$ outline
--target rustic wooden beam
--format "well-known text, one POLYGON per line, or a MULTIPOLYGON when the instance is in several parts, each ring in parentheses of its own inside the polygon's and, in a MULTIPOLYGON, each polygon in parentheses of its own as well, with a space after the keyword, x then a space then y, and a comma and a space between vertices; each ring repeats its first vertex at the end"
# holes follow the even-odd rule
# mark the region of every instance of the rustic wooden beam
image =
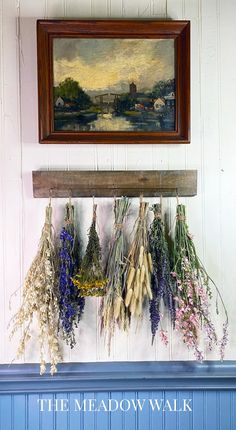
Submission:
POLYGON ((33 195, 38 198, 47 197, 93 197, 107 197, 120 196, 137 197, 141 194, 146 197, 153 197, 161 195, 167 197, 178 196, 193 196, 197 194, 197 170, 169 170, 153 171, 149 171, 33 171, 33 195))

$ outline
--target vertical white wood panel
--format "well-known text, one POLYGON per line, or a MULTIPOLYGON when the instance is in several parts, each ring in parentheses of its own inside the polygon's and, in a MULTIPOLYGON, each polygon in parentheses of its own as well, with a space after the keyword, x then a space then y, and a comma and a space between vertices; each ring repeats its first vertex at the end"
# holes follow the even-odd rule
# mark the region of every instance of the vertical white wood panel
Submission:
POLYGON ((91 17, 91 0, 66 0, 66 6, 65 10, 67 18, 87 18, 91 17))
POLYGON ((191 20, 191 144, 186 147, 186 167, 189 169, 198 169, 198 194, 195 199, 189 198, 186 199, 187 209, 187 214, 190 228, 194 236, 195 243, 199 254, 202 259, 203 255, 203 236, 202 213, 202 179, 201 163, 202 155, 201 151, 202 131, 202 125, 201 120, 202 116, 201 105, 201 25, 200 6, 198 1, 185 2, 185 9, 186 17, 191 20))
MULTIPOLYGON (((203 221, 205 241, 205 263, 210 275, 214 278, 215 282, 219 285, 220 281, 220 244, 221 240, 220 217, 219 218, 220 210, 219 180, 219 155, 220 147, 218 126, 220 115, 220 109, 218 97, 219 91, 218 69, 217 71, 218 61, 217 2, 212 0, 211 4, 203 2, 202 7, 202 79, 201 77, 202 87, 203 137, 203 160, 202 164, 204 179, 203 202, 204 207, 203 216, 203 221)), ((207 357, 212 358, 218 357, 212 353, 207 357)))
POLYGON ((219 120, 219 126, 220 158, 219 162, 220 172, 220 201, 221 209, 220 213, 221 219, 221 232, 222 236, 221 245, 220 287, 222 288, 225 300, 230 315, 230 343, 228 348, 226 357, 229 359, 235 359, 236 332, 234 328, 236 324, 236 315, 233 308, 236 281, 235 258, 234 244, 236 243, 236 230, 235 225, 236 201, 235 178, 235 141, 234 137, 235 133, 235 110, 236 84, 236 65, 235 58, 233 58, 231 49, 236 40, 236 28, 235 24, 236 8, 236 3, 232 0, 227 1, 227 6, 222 0, 217 2, 218 12, 218 69, 220 86, 219 90, 219 102, 221 114, 219 120))
POLYGON ((111 17, 116 18, 120 18, 122 17, 123 9, 123 0, 110 0, 110 9, 111 17))
POLYGON ((91 6, 91 16, 94 17, 98 17, 103 18, 110 15, 110 1, 108 0, 90 0, 91 6))
MULTIPOLYGON (((9 300, 13 292, 20 286, 21 278, 21 260, 22 256, 21 251, 22 227, 21 182, 21 157, 19 113, 19 52, 18 29, 16 24, 16 20, 18 16, 17 4, 12 0, 3 3, 2 11, 4 19, 2 29, 2 81, 3 87, 2 100, 3 118, 2 141, 3 145, 2 162, 2 196, 1 194, 3 222, 2 229, 4 272, 4 280, 5 284, 3 293, 2 310, 4 318, 4 330, 5 336, 2 342, 5 349, 4 361, 10 362, 14 357, 14 349, 12 343, 9 342, 9 332, 7 329, 10 317, 9 312, 9 300)), ((19 294, 15 302, 19 307, 20 299, 19 294)))
POLYGON ((66 0, 46 0, 46 16, 49 18, 64 18, 66 10, 67 4, 66 5, 66 0))
MULTIPOLYGON (((4 57, 3 48, 3 4, 1 0, 0 5, 0 66, 0 160, 3 160, 4 153, 3 130, 4 111, 3 108, 3 93, 4 95, 3 86, 3 81, 4 77, 3 70, 3 55, 4 57)), ((4 298, 5 291, 5 284, 4 261, 5 258, 4 253, 4 247, 3 236, 4 238, 3 229, 4 224, 3 201, 3 193, 4 189, 3 184, 3 179, 4 177, 3 170, 1 167, 0 172, 0 227, 0 279, 1 291, 4 298)), ((0 353, 0 358, 1 362, 4 362, 5 356, 4 330, 4 309, 1 305, 0 310, 0 332, 2 336, 2 346, 0 353)))
POLYGON ((125 18, 135 18, 139 17, 140 18, 144 18, 151 15, 151 1, 149 0, 123 0, 123 14, 125 18))
POLYGON ((154 16, 152 17, 162 18, 166 18, 167 12, 167 0, 153 0, 151 3, 151 14, 154 16))
MULTIPOLYGON (((38 114, 37 101, 37 75, 36 44, 36 20, 42 18, 46 18, 46 8, 47 2, 32 2, 28 0, 20 0, 20 42, 21 40, 20 62, 21 111, 22 149, 23 192, 23 241, 22 246, 24 253, 22 268, 24 277, 36 253, 44 220, 46 203, 44 199, 38 202, 34 200, 32 194, 31 171, 48 167, 48 148, 38 144, 38 129, 37 118, 38 114)), ((37 339, 37 324, 35 323, 32 329, 32 337, 27 348, 25 356, 25 361, 32 362, 39 360, 39 355, 37 339)))

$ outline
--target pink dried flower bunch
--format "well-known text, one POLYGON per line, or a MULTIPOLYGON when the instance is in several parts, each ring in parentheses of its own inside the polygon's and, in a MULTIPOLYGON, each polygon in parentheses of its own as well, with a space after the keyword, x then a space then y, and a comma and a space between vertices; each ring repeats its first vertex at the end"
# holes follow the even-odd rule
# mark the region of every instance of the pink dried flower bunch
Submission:
POLYGON ((190 348, 194 350, 194 353, 197 360, 202 361, 203 359, 203 354, 199 346, 202 329, 205 332, 206 342, 209 349, 212 350, 213 346, 217 344, 217 337, 215 329, 210 317, 208 297, 204 289, 200 283, 195 273, 191 269, 188 259, 184 258, 182 262, 182 272, 185 276, 181 281, 175 274, 177 282, 177 295, 175 299, 177 303, 175 329, 181 332, 184 343, 190 348))
MULTIPOLYGON (((172 276, 175 280, 176 288, 175 286, 176 316, 175 327, 182 335, 184 343, 193 350, 196 358, 201 361, 203 360, 203 353, 200 348, 200 341, 203 333, 205 336, 205 341, 209 350, 212 350, 214 346, 219 345, 221 361, 223 360, 226 346, 228 341, 228 315, 220 292, 213 280, 211 279, 197 254, 193 240, 193 236, 189 232, 186 220, 185 206, 180 203, 177 207, 174 247, 174 266, 172 276), (210 301, 212 298, 211 286, 215 288, 217 295, 221 302, 226 319, 223 325, 223 334, 222 339, 218 341, 216 331, 211 319, 210 312, 210 301)), ((218 306, 216 303, 216 311, 218 315, 218 306)))

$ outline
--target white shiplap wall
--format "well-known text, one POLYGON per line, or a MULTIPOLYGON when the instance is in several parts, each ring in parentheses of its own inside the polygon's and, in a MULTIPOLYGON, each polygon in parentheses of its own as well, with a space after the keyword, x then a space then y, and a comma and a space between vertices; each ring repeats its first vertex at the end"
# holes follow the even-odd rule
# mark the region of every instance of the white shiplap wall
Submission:
MULTIPOLYGON (((20 304, 20 293, 12 297, 12 309, 9 311, 9 298, 22 284, 23 279, 36 250, 43 220, 46 201, 32 199, 31 171, 42 168, 55 169, 81 168, 86 169, 198 169, 199 175, 198 197, 183 199, 187 205, 190 228, 194 235, 198 250, 210 273, 220 287, 229 311, 231 328, 230 345, 227 351, 227 359, 236 359, 236 315, 234 308, 236 285, 235 245, 236 241, 235 215, 236 211, 235 168, 236 157, 235 138, 236 62, 234 52, 236 37, 236 0, 23 0, 22 0, 0 0, 0 90, 1 110, 0 149, 1 153, 0 178, 0 333, 1 337, 0 362, 10 362, 15 354, 16 342, 9 342, 8 322, 20 304), (192 101, 192 145, 98 145, 62 145, 42 146, 38 144, 37 128, 36 35, 36 18, 50 18, 114 17, 191 19, 192 79, 191 97, 192 101)), ((147 315, 138 331, 133 326, 128 336, 116 332, 110 358, 99 335, 97 315, 98 304, 96 299, 88 299, 85 314, 78 332, 79 344, 72 352, 64 348, 65 361, 119 360, 189 359, 193 356, 180 344, 178 337, 172 333, 169 347, 165 348, 157 341, 154 347, 150 346, 150 329, 147 315)), ((99 210, 99 229, 103 244, 107 241, 111 225, 111 200, 102 201, 99 210), (106 230, 103 223, 104 219, 109 221, 106 230)), ((90 223, 92 202, 78 199, 77 206, 80 228, 85 243, 87 229, 90 223)), ((55 224, 60 225, 63 215, 63 200, 55 200, 55 224)), ((25 361, 37 361, 38 357, 33 340, 25 357, 25 361)), ((164 202, 172 221, 176 203, 173 198, 164 202)), ((213 360, 218 355, 211 353, 206 357, 213 360)), ((138 203, 135 199, 134 210, 138 203)))

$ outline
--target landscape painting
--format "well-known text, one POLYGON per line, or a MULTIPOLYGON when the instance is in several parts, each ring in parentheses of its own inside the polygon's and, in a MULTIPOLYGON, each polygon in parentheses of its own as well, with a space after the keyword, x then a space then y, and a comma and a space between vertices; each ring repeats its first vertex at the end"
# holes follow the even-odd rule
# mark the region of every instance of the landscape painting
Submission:
POLYGON ((175 120, 176 116, 175 67, 175 56, 174 39, 154 39, 82 38, 53 38, 53 93, 54 131, 105 132, 121 131, 130 132, 143 132, 174 131, 176 127, 175 120))

